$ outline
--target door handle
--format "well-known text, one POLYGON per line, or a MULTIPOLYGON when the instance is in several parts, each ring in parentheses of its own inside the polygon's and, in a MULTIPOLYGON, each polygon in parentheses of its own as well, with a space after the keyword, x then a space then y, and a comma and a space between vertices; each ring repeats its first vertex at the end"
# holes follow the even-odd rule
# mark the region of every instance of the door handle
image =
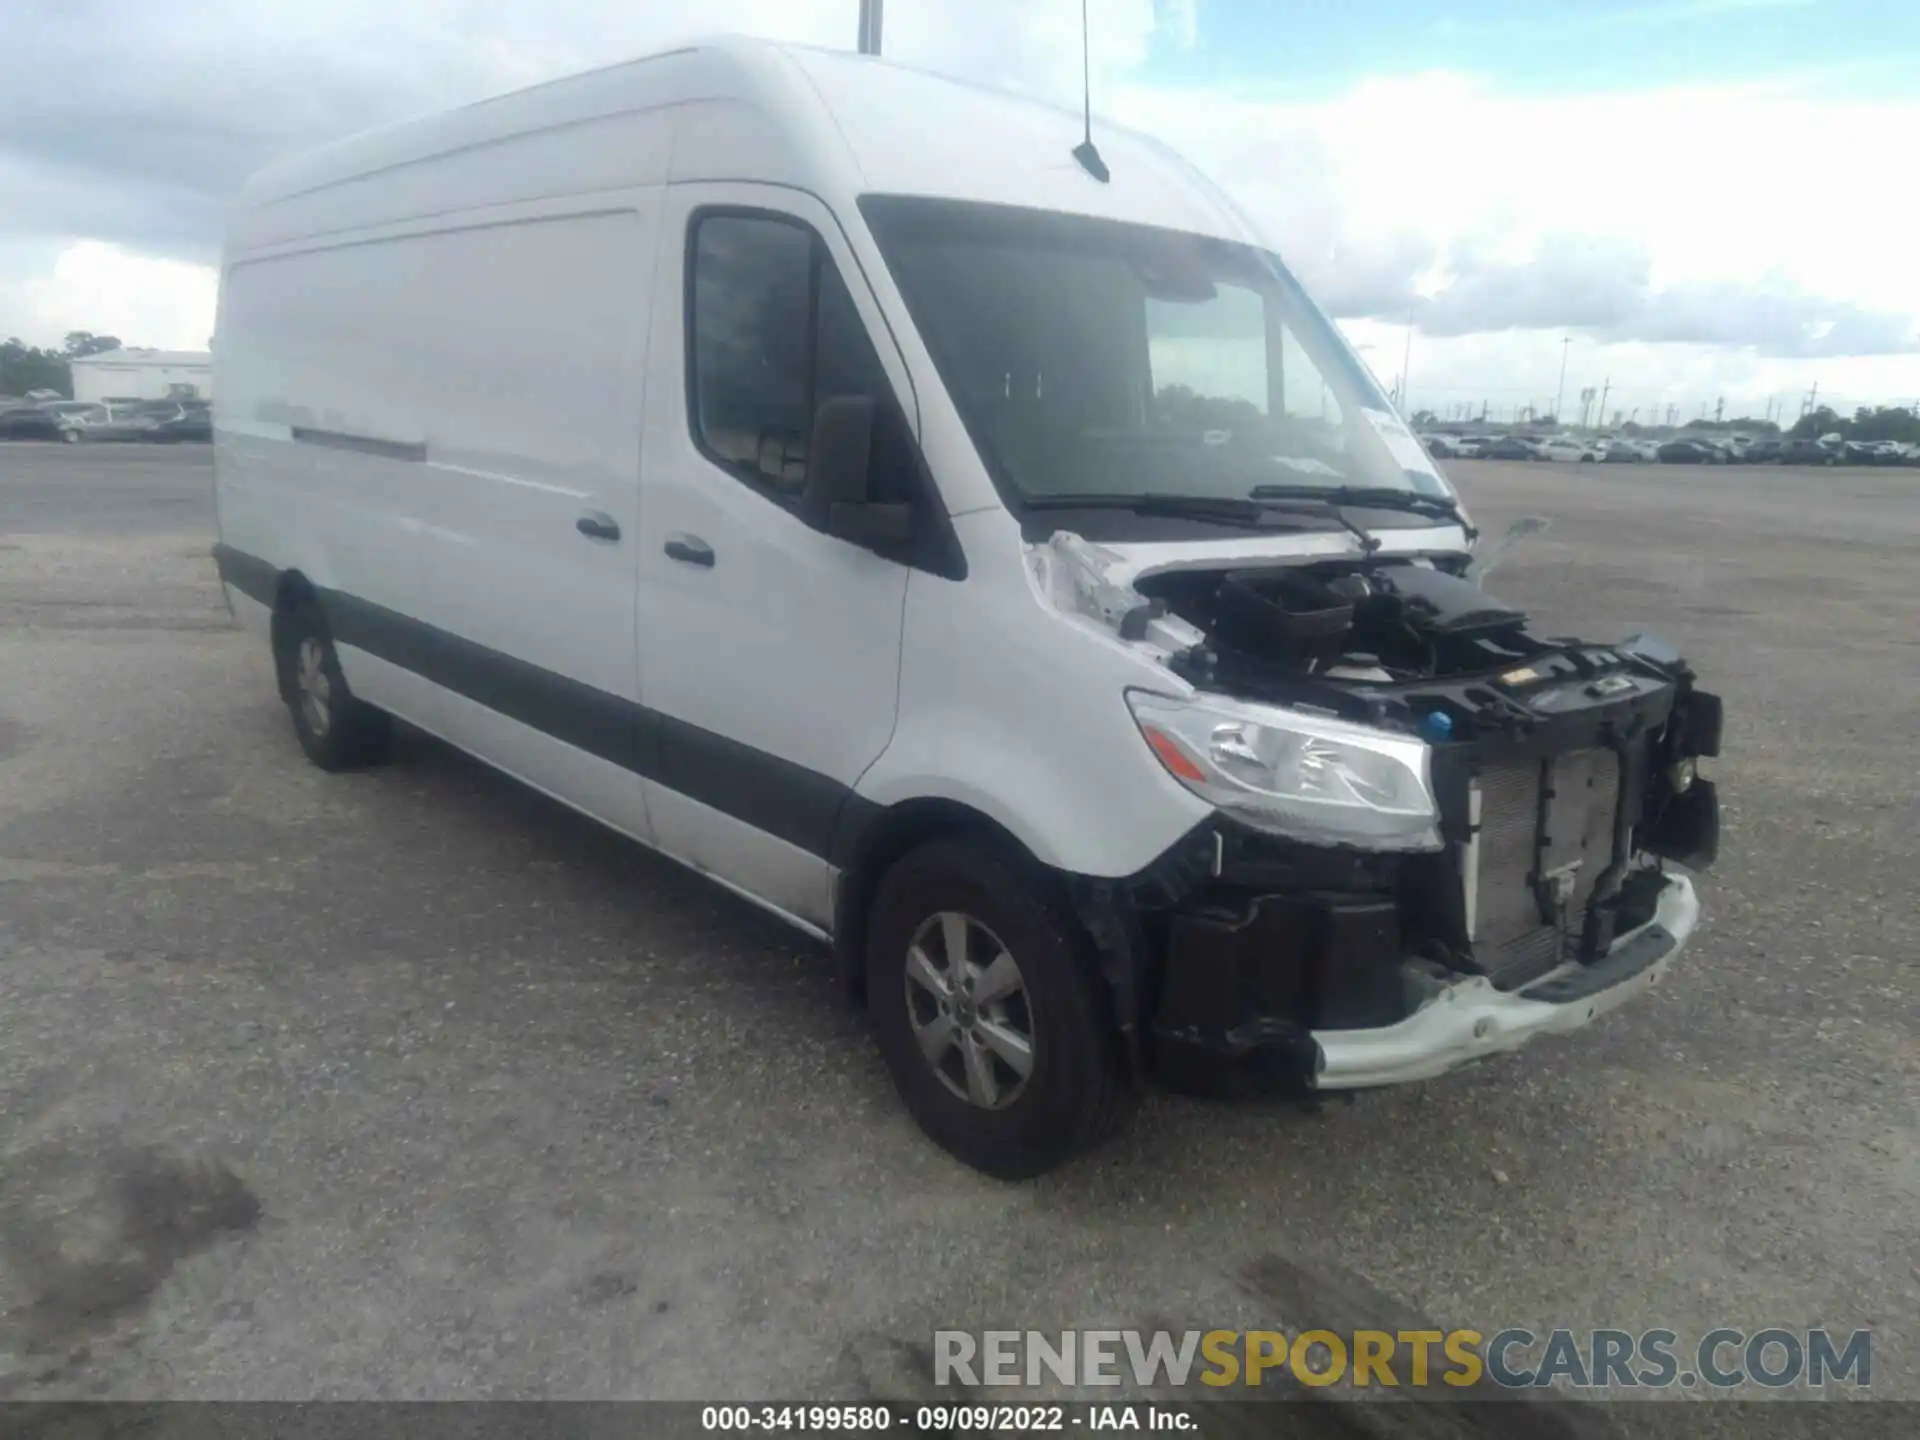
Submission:
POLYGON ((696 536, 681 534, 668 539, 663 547, 667 556, 677 561, 709 568, 715 565, 715 553, 705 541, 696 536))
POLYGON ((621 536, 620 527, 614 519, 603 512, 593 511, 580 516, 576 522, 576 529, 582 534, 591 538, 608 541, 618 541, 621 536))

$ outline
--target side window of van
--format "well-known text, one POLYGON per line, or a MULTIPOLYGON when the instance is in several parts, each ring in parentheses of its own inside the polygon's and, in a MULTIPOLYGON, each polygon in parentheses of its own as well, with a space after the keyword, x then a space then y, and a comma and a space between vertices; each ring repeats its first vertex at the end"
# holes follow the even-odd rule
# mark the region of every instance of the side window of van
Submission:
POLYGON ((762 215, 718 213, 697 217, 690 257, 693 268, 690 305, 691 415, 696 441, 709 458, 783 500, 797 499, 805 485, 811 419, 819 403, 832 396, 863 394, 875 397, 883 414, 875 446, 877 470, 900 423, 891 403, 891 392, 861 320, 831 258, 812 231, 798 222, 762 215))

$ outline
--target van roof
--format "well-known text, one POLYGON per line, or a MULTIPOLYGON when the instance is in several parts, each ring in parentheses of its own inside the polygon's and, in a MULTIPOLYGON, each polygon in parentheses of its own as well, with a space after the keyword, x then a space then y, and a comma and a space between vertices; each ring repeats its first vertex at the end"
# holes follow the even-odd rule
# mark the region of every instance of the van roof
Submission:
POLYGON ((911 194, 1034 207, 1145 223, 1234 239, 1256 239, 1252 227, 1213 184, 1163 143, 1097 118, 1093 136, 1112 173, 1104 185, 1083 171, 1069 153, 1082 137, 1082 116, 1074 111, 873 57, 725 36, 556 81, 352 138, 271 167, 248 181, 233 218, 228 247, 235 253, 424 216, 547 198, 555 193, 555 167, 567 168, 569 194, 693 180, 763 181, 809 189, 841 211, 862 193, 911 194))

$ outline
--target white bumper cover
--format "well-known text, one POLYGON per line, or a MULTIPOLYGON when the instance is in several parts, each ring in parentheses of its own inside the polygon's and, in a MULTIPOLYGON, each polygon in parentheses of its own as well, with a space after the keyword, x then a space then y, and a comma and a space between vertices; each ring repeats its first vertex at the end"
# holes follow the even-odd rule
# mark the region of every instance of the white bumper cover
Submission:
POLYGON ((1589 970, 1571 963, 1514 992, 1500 992, 1484 977, 1465 978, 1438 991, 1411 1016, 1391 1026, 1369 1029, 1313 1031, 1323 1057, 1314 1085, 1323 1090, 1364 1088, 1433 1078, 1478 1059, 1519 1048, 1539 1035, 1575 1031, 1657 984, 1688 941, 1699 921, 1699 904, 1690 880, 1670 874, 1650 923, 1615 939, 1606 957, 1589 970), (1606 984, 1609 972, 1618 970, 1621 977, 1606 984))

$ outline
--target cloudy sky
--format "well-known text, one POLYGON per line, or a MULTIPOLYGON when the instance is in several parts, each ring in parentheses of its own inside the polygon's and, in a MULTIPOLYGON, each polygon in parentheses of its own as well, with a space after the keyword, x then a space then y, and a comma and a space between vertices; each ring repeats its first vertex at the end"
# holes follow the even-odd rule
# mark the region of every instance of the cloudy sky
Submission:
MULTIPOLYGON (((1920 4, 1890 0, 1092 0, 1096 110, 1164 136, 1237 194, 1390 385, 1407 365, 1413 407, 1552 405, 1564 357, 1568 411, 1583 387, 1608 385, 1609 410, 1694 414, 1724 396, 1728 413, 1795 412, 1811 385, 1843 405, 1920 398, 1920 267, 1910 238, 1920 137, 1920 4)), ((223 207, 243 175, 276 156, 366 127, 724 29, 851 48, 856 0, 0 0, 0 333, 44 344, 80 327, 147 344, 202 348, 210 331, 223 207)), ((1078 0, 886 0, 889 55, 1067 102, 1079 97, 1078 0)))

